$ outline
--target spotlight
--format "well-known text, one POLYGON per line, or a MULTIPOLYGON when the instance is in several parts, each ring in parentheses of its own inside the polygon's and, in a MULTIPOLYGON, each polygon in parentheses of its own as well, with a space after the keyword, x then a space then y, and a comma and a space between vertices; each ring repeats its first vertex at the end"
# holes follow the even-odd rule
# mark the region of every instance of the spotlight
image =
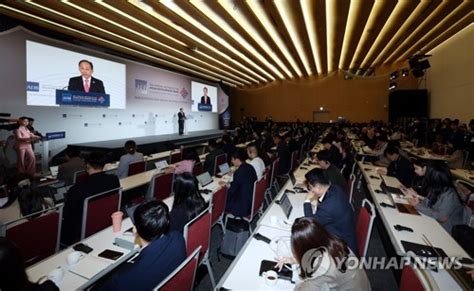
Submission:
POLYGON ((389 88, 389 91, 391 91, 395 89, 396 87, 397 89, 397 83, 395 82, 390 82, 389 86, 388 90, 389 88))
POLYGON ((397 71, 393 72, 390 74, 390 80, 394 80, 398 78, 399 76, 399 72, 397 71))
POLYGON ((407 69, 402 69, 402 75, 403 77, 407 77, 409 74, 409 70, 407 69))

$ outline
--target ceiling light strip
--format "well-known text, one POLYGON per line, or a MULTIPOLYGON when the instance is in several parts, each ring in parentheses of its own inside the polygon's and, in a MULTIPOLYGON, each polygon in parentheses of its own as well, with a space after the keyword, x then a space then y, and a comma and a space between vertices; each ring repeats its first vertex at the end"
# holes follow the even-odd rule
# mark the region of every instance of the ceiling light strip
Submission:
POLYGON ((262 3, 258 0, 247 0, 247 4, 248 4, 251 10, 266 30, 282 53, 290 64, 299 77, 303 76, 303 75, 298 65, 287 47, 272 23, 265 10, 262 3))
POLYGON ((321 74, 323 70, 322 67, 321 59, 320 57, 321 53, 318 46, 316 37, 317 33, 316 29, 316 23, 314 17, 313 10, 314 0, 300 0, 301 9, 303 14, 303 18, 310 43, 316 70, 318 74, 321 74))
MULTIPOLYGON (((38 8, 60 16, 61 17, 66 18, 74 22, 76 22, 82 25, 87 26, 95 30, 111 35, 124 41, 132 43, 135 45, 154 52, 160 55, 173 60, 180 63, 184 63, 189 66, 199 70, 203 70, 204 69, 196 65, 167 54, 158 50, 137 42, 133 40, 127 38, 91 24, 76 18, 54 10, 50 8, 31 1, 31 0, 25 2, 38 8)), ((234 80, 221 76, 214 72, 209 71, 208 74, 213 75, 220 79, 228 79, 228 81, 241 85, 243 84, 234 80)))
MULTIPOLYGON (((159 1, 169 9, 194 26, 213 39, 217 42, 223 45, 233 53, 246 61, 246 62, 272 80, 276 79, 275 78, 256 64, 249 58, 244 54, 239 51, 218 35, 210 30, 195 19, 185 11, 181 8, 172 0, 161 0, 159 1)), ((262 81, 267 82, 268 80, 252 71, 253 74, 262 81)))
MULTIPOLYGON (((43 22, 58 28, 58 30, 64 30, 79 34, 87 38, 93 39, 100 42, 105 43, 111 46, 117 47, 121 49, 129 51, 133 53, 141 55, 149 59, 155 60, 156 62, 164 64, 199 76, 219 83, 220 79, 188 68, 172 62, 148 54, 116 43, 84 32, 78 30, 44 18, 29 13, 0 3, 0 8, 4 8, 13 12, 38 21, 43 22)), ((229 83, 235 86, 237 84, 229 83)))
MULTIPOLYGON (((212 46, 208 46, 208 43, 199 38, 195 35, 182 27, 177 25, 173 22, 167 18, 156 12, 152 7, 145 3, 140 0, 128 0, 128 2, 144 12, 149 14, 150 16, 167 25, 173 29, 197 42, 206 48, 211 50, 222 57, 228 60, 239 67, 252 74, 256 74, 250 70, 239 62, 212 46)), ((199 50, 197 50, 197 53, 218 63, 232 71, 251 81, 255 83, 260 83, 260 81, 248 75, 246 75, 240 71, 210 56, 199 50)))
MULTIPOLYGON (((105 21, 110 23, 137 35, 157 44, 166 47, 166 48, 191 59, 208 67, 215 69, 221 73, 246 84, 250 84, 250 82, 244 79, 234 75, 220 68, 213 66, 208 63, 201 60, 193 56, 168 45, 146 35, 138 32, 122 25, 112 21, 100 15, 97 16, 105 21)), ((96 0, 96 3, 122 16, 163 36, 177 43, 186 48, 187 48, 187 44, 176 39, 141 21, 104 2, 103 0, 96 0)), ((74 4, 68 1, 63 1, 67 4, 75 8, 80 10, 85 13, 90 13, 90 11, 74 4)))
POLYGON ((255 28, 241 12, 239 9, 234 9, 235 3, 227 0, 218 0, 218 2, 227 12, 259 45, 278 65, 284 72, 288 78, 293 78, 293 74, 290 72, 286 66, 275 53, 271 47, 268 44, 262 37, 259 32, 255 28))
POLYGON ((290 13, 291 8, 289 6, 289 2, 282 0, 274 0, 274 2, 280 15, 285 26, 296 49, 301 60, 308 75, 312 75, 313 73, 307 56, 304 47, 303 43, 298 33, 298 30, 295 23, 294 19, 290 13))
MULTIPOLYGON (((217 25, 221 29, 231 37, 238 43, 248 51, 268 68, 281 79, 285 79, 284 78, 283 74, 272 64, 255 49, 246 39, 242 37, 240 33, 236 32, 222 17, 216 13, 203 1, 199 1, 191 0, 190 3, 196 8, 203 13, 206 17, 217 25)), ((273 80, 276 79, 270 74, 266 75, 273 80)))

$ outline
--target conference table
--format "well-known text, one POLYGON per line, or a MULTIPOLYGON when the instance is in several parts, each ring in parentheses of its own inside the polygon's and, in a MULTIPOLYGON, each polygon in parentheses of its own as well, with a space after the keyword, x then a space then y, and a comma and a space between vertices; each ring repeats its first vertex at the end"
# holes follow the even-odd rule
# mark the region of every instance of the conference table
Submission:
MULTIPOLYGON (((384 226, 397 255, 403 257, 408 255, 402 244, 403 241, 426 245, 423 236, 425 236, 433 246, 441 248, 450 257, 462 258, 463 257, 469 258, 469 256, 444 228, 434 219, 421 213, 419 215, 400 212, 397 208, 383 207, 383 202, 392 206, 394 200, 389 197, 387 193, 382 190, 381 186, 383 179, 377 172, 377 167, 369 163, 358 161, 358 166, 367 184, 368 189, 378 215, 384 226), (413 229, 413 232, 403 230, 399 231, 394 228, 395 225, 401 225, 413 229)), ((427 270, 422 270, 424 278, 423 282, 427 290, 434 290, 436 286, 441 290, 463 290, 446 270, 439 269, 438 272, 427 270)), ((403 201, 396 202, 408 203, 405 198, 398 198, 403 201)))
POLYGON ((450 170, 452 174, 456 179, 460 179, 470 183, 473 184, 474 184, 474 170, 462 169, 452 169, 450 170))
MULTIPOLYGON (((101 278, 110 272, 116 267, 133 257, 139 251, 139 247, 135 244, 134 237, 130 232, 124 232, 132 227, 132 223, 130 218, 125 218, 122 223, 122 227, 120 232, 114 233, 111 226, 81 241, 81 242, 94 249, 91 253, 85 255, 76 265, 69 267, 67 261, 68 255, 74 251, 72 246, 65 249, 31 266, 27 269, 27 273, 30 280, 34 282, 38 281, 46 276, 57 267, 62 267, 64 271, 64 277, 58 284, 59 290, 83 290, 91 286, 101 278), (107 249, 124 253, 117 261, 113 261, 99 257, 98 254, 107 249), (117 245, 116 239, 125 241, 134 246, 134 248, 124 247, 117 245)), ((221 178, 214 177, 213 182, 205 187, 200 187, 200 190, 207 189, 213 191, 209 194, 201 194, 207 203, 210 201, 212 195, 222 187, 219 183, 221 181, 229 181, 231 177, 225 176, 221 178)), ((172 195, 163 201, 171 210, 173 204, 174 198, 172 195)))
POLYGON ((411 155, 417 158, 427 160, 431 160, 446 161, 449 159, 449 155, 440 155, 432 153, 432 151, 426 148, 422 147, 416 147, 410 142, 405 141, 400 143, 401 147, 402 150, 411 155))

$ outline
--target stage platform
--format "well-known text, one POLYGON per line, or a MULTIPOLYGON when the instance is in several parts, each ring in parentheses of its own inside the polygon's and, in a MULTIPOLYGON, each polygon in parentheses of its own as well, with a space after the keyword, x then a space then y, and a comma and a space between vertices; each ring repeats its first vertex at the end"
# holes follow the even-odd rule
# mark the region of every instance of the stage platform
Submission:
POLYGON ((98 151, 103 152, 114 160, 118 160, 124 153, 124 145, 127 140, 134 140, 137 144, 137 150, 146 155, 158 152, 175 149, 181 146, 188 146, 197 145, 206 142, 210 139, 219 138, 224 134, 224 130, 206 130, 202 131, 193 131, 183 135, 175 134, 168 134, 151 136, 135 137, 120 139, 94 142, 71 144, 67 148, 78 148, 82 153, 86 153, 94 151, 98 151))

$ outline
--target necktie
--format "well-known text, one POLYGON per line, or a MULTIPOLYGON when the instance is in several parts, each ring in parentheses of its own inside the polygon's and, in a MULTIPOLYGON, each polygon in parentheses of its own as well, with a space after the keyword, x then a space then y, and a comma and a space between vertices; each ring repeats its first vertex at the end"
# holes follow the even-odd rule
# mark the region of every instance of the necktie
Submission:
POLYGON ((85 80, 83 81, 85 81, 84 88, 86 93, 89 93, 90 88, 89 84, 89 80, 87 79, 85 80))

